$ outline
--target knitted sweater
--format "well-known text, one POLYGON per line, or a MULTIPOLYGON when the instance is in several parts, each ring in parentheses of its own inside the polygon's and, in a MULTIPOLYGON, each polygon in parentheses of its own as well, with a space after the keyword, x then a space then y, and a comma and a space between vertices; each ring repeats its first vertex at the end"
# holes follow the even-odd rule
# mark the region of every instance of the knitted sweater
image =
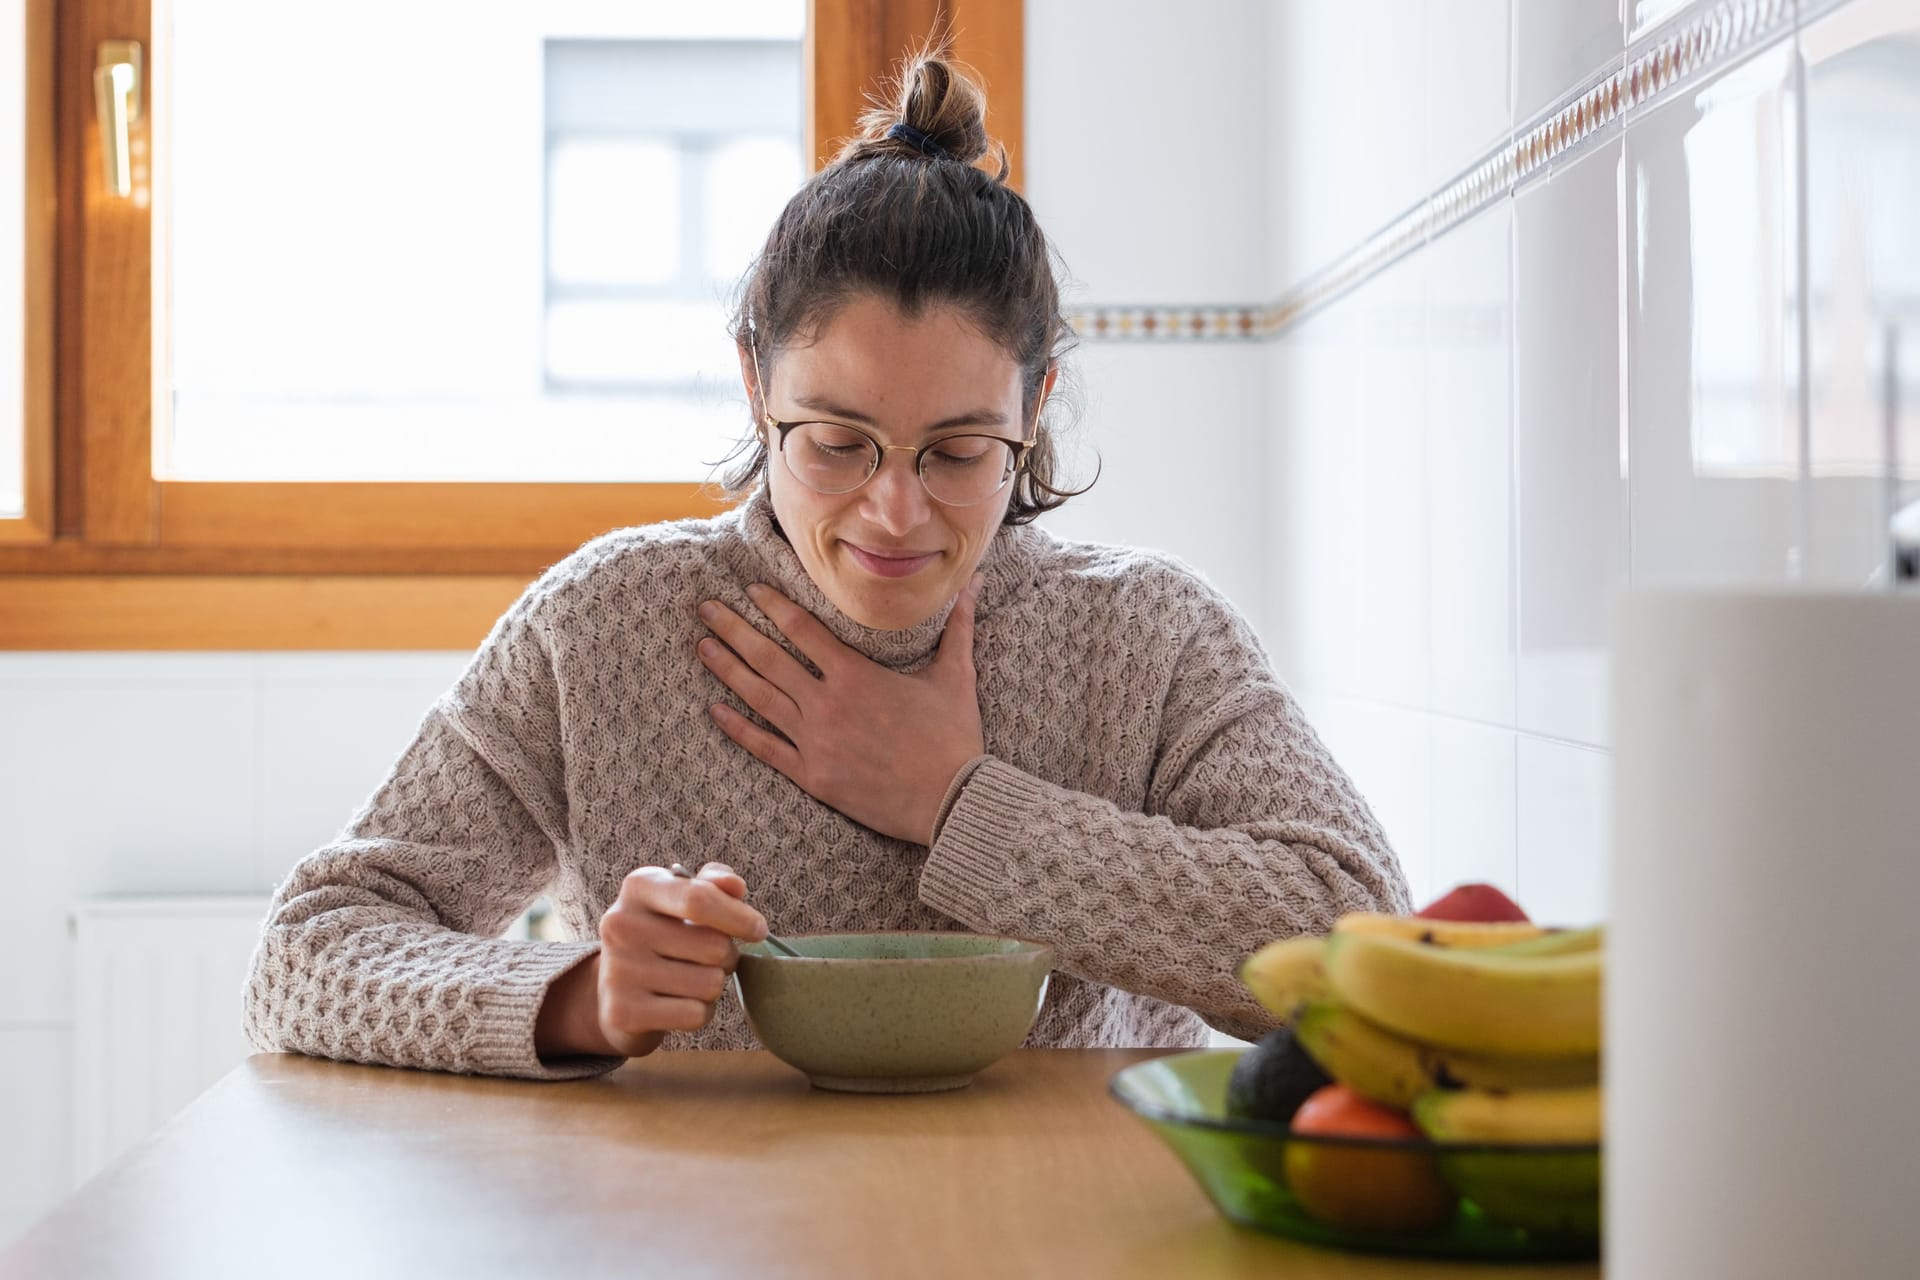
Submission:
MULTIPOLYGON (((820 803, 726 738, 706 710, 716 700, 753 714, 696 659, 700 602, 718 598, 793 652, 744 591, 754 581, 774 585, 867 657, 905 673, 932 661, 947 612, 903 632, 870 631, 837 610, 812 582, 776 524, 764 490, 720 517, 625 529, 592 541, 548 571, 499 620, 455 685, 434 704, 388 777, 335 840, 303 859, 276 892, 245 990, 244 1029, 257 1048, 419 1068, 561 1080, 612 1069, 617 1058, 540 1059, 533 1044, 536 1015, 549 984, 596 949, 597 923, 633 867, 723 860, 738 871, 774 932, 957 930, 1045 939, 1055 947, 1055 974, 1027 1043, 1034 1046, 1203 1045, 1205 1026, 1253 1039, 1275 1025, 1235 978, 1242 958, 1273 938, 1327 930, 1344 911, 1408 909, 1408 888, 1378 824, 1276 677, 1246 621, 1196 573, 1164 554, 1059 539, 1033 525, 998 530, 983 560, 974 653, 985 749, 952 791, 931 848, 879 835, 820 803), (498 935, 543 891, 576 942, 508 940, 498 935)), ((666 1036, 665 1049, 756 1047, 737 1000, 725 995, 706 1029, 666 1036)))

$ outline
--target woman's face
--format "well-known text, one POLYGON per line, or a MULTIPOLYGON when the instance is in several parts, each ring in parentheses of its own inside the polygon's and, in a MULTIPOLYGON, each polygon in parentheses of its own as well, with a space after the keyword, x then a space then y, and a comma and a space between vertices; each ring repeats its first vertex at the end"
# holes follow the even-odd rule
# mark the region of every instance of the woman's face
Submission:
MULTIPOLYGON (((810 344, 789 347, 763 368, 767 381, 765 411, 780 421, 829 421, 857 426, 884 445, 917 447, 942 436, 968 431, 1021 440, 1031 431, 1021 412, 1020 370, 1011 356, 950 306, 931 304, 912 320, 885 298, 860 293, 829 315, 810 344)), ((773 510, 811 579, 840 611, 868 628, 900 631, 939 613, 964 588, 1003 517, 1015 486, 1011 482, 983 502, 958 508, 933 499, 914 470, 912 454, 888 451, 878 471, 856 490, 830 496, 801 485, 779 452, 777 435, 761 425, 769 455, 767 474, 773 510)), ((754 376, 750 356, 741 354, 751 402, 754 376)))

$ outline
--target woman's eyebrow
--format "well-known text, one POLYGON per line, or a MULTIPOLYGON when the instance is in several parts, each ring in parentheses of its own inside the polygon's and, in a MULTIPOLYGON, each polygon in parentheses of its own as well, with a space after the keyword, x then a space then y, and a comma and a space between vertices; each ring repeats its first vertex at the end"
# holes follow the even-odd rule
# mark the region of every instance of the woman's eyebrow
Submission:
MULTIPOLYGON (((960 427, 975 426, 1003 426, 1008 423, 1005 413, 983 408, 946 418, 925 428, 921 435, 930 435, 960 427)), ((794 403, 804 409, 869 427, 877 426, 875 420, 868 416, 840 405, 823 396, 802 394, 795 397, 794 403)))

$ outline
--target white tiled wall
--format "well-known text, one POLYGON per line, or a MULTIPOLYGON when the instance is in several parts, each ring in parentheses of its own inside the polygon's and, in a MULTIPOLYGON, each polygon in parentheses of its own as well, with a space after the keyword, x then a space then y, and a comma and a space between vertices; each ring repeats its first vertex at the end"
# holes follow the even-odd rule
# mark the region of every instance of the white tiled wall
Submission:
POLYGON ((1517 729, 1562 739, 1597 744, 1606 740, 1604 668, 1608 601, 1625 580, 1628 538, 1620 392, 1619 206, 1621 145, 1616 139, 1523 191, 1514 200, 1514 403, 1517 588, 1517 729))
MULTIPOLYGON (((1200 22, 1191 11, 1150 0, 1027 0, 1026 16, 1027 197, 1068 270, 1067 304, 1244 304, 1264 297, 1263 178, 1265 0, 1214 0, 1200 22), (1168 103, 1197 104, 1194 110, 1167 110, 1168 103)), ((1174 552, 1198 568, 1258 622, 1267 612, 1262 458, 1265 450, 1264 365, 1257 347, 1241 344, 1081 345, 1072 371, 1083 423, 1067 442, 1077 483, 1101 474, 1093 490, 1045 520, 1060 536, 1151 545, 1174 552)))
POLYGON ((71 903, 97 895, 265 893, 300 855, 324 842, 368 795, 409 740, 426 708, 462 669, 464 653, 419 654, 0 654, 0 864, 9 868, 10 923, 0 939, 0 1121, 8 1142, 0 1163, 0 1242, 10 1238, 68 1189, 71 1161, 72 956, 67 920, 71 903))
MULTIPOLYGON (((1537 917, 1580 921, 1604 916, 1607 792, 1606 664, 1611 596, 1634 584, 1868 583, 1886 554, 1885 324, 1896 321, 1904 410, 1897 429, 1906 503, 1920 498, 1920 264, 1910 233, 1920 214, 1920 0, 1855 0, 1820 7, 1814 20, 1602 130, 1496 202, 1287 330, 1268 356, 1270 623, 1278 663, 1378 811, 1421 896, 1473 878, 1510 887, 1537 917), (1805 174, 1795 131, 1805 113, 1805 174), (1803 246, 1813 284, 1800 287, 1803 246)), ((1281 290, 1434 189, 1408 155, 1447 156, 1450 175, 1496 136, 1622 62, 1628 43, 1690 18, 1706 0, 1502 0, 1408 11, 1387 0, 1277 5, 1269 22, 1268 266, 1281 290), (1423 32, 1411 64, 1401 40, 1369 41, 1384 16, 1423 32)))

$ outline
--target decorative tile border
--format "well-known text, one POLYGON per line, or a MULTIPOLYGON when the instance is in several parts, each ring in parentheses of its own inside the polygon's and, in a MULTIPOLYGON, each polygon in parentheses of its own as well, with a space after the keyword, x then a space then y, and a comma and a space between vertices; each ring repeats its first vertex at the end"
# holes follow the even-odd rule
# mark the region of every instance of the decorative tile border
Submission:
POLYGON ((1084 340, 1188 341, 1201 340, 1254 341, 1269 335, 1262 328, 1267 307, 1157 307, 1106 306, 1066 311, 1066 318, 1084 340))
POLYGON ((1257 341, 1272 338, 1406 255, 1532 181, 1540 179, 1619 128, 1626 117, 1636 115, 1768 45, 1795 26, 1795 0, 1720 0, 1686 9, 1629 46, 1621 62, 1550 105, 1458 177, 1268 305, 1232 307, 1097 307, 1068 312, 1068 318, 1083 339, 1097 341, 1257 341))

